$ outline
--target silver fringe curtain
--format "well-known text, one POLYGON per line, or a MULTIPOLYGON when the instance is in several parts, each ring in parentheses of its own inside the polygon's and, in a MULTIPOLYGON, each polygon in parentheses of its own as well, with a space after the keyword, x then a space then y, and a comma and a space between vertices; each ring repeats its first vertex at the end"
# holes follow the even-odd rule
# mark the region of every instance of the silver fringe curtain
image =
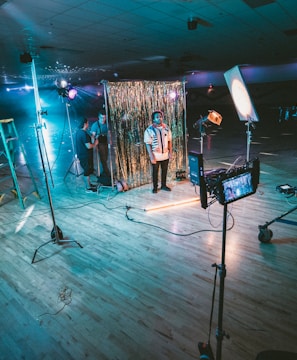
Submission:
POLYGON ((171 181, 175 178, 176 171, 185 170, 185 111, 185 97, 183 83, 179 82, 170 82, 135 81, 131 82, 120 82, 108 83, 107 88, 109 111, 109 121, 114 140, 115 170, 115 178, 119 180, 124 179, 128 184, 131 189, 151 182, 151 166, 143 139, 145 129, 152 123, 151 119, 151 115, 154 110, 160 110, 164 112, 164 123, 168 124, 172 132, 173 138, 173 159, 169 162, 168 176, 168 180, 171 181), (176 97, 172 97, 174 93, 176 97))

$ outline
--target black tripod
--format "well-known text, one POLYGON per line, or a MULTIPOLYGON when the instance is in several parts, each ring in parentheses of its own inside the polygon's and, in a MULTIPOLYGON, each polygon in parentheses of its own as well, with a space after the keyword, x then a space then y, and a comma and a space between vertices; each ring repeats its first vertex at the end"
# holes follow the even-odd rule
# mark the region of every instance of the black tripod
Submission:
MULTIPOLYGON (((63 234, 60 228, 56 224, 53 206, 47 174, 41 144, 41 139, 43 146, 44 152, 47 160, 47 164, 49 169, 48 158, 45 144, 42 131, 42 122, 41 116, 47 112, 42 111, 41 106, 38 88, 37 78, 36 73, 34 60, 30 55, 31 66, 32 78, 34 89, 34 94, 36 110, 37 120, 37 124, 33 126, 35 127, 39 151, 41 159, 43 172, 44 174, 47 192, 53 223, 53 228, 51 232, 51 239, 37 248, 34 253, 31 264, 32 262, 33 264, 37 253, 40 248, 51 242, 55 243, 59 245, 66 243, 70 243, 75 242, 81 249, 82 247, 77 241, 73 240, 63 240, 63 234)), ((53 182, 52 178, 51 176, 52 184, 53 182)))
POLYGON ((216 268, 214 282, 210 322, 209 334, 207 343, 199 342, 198 346, 200 354, 200 359, 211 360, 222 360, 222 343, 224 336, 229 337, 223 329, 223 316, 224 294, 224 288, 226 273, 225 256, 226 242, 227 220, 227 203, 224 204, 223 223, 222 241, 221 264, 219 265, 215 264, 211 265, 216 268), (210 344, 210 340, 212 317, 214 304, 217 270, 219 270, 220 281, 219 292, 219 300, 218 319, 218 323, 216 331, 217 346, 216 347, 216 356, 215 358, 210 344))
POLYGON ((50 207, 53 224, 53 228, 51 232, 51 240, 50 240, 45 243, 41 245, 35 250, 33 258, 31 263, 34 263, 35 258, 39 249, 44 246, 51 242, 61 245, 66 243, 70 243, 74 242, 75 243, 81 248, 83 248, 81 244, 74 240, 64 240, 63 238, 63 234, 60 228, 56 224, 54 212, 52 200, 49 184, 46 170, 41 145, 40 137, 44 138, 43 137, 42 132, 42 125, 37 124, 39 125, 35 125, 36 134, 37 138, 38 146, 41 159, 42 167, 44 175, 48 198, 50 207))

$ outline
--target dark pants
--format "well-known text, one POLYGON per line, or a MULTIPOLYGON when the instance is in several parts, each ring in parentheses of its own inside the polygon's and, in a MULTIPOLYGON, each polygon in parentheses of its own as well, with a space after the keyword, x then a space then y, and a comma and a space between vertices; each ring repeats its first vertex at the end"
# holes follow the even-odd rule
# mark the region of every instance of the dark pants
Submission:
POLYGON ((159 167, 161 167, 161 187, 167 186, 166 185, 167 173, 169 161, 169 159, 161 161, 159 161, 155 164, 152 164, 152 168, 153 184, 154 189, 157 189, 158 187, 158 177, 159 167))
POLYGON ((107 164, 108 158, 108 144, 100 144, 99 142, 98 149, 100 159, 101 167, 102 167, 100 170, 101 175, 111 176, 110 175, 110 171, 107 164))
POLYGON ((94 173, 93 159, 93 155, 91 155, 87 158, 80 158, 80 164, 84 171, 84 176, 88 176, 94 173))

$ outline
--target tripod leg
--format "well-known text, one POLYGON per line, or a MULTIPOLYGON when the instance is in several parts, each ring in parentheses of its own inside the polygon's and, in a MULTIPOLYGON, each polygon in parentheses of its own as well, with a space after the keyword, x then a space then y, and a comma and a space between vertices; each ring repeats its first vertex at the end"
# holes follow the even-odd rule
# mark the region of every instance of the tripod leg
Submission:
POLYGON ((82 171, 80 174, 79 169, 79 161, 77 157, 77 155, 76 153, 73 161, 75 169, 75 175, 78 177, 84 173, 82 171))
POLYGON ((70 170, 72 167, 74 163, 74 160, 73 160, 70 165, 63 179, 65 182, 65 180, 67 176, 70 172, 70 170))
POLYGON ((39 246, 35 251, 32 259, 31 264, 32 264, 36 261, 34 261, 36 256, 39 249, 44 246, 51 242, 54 242, 54 240, 50 240, 45 243, 39 246))
POLYGON ((38 252, 40 248, 52 242, 52 243, 56 243, 56 244, 60 245, 68 243, 76 243, 80 248, 84 248, 83 247, 80 243, 75 240, 73 240, 59 239, 59 235, 58 234, 57 239, 55 235, 53 235, 53 231, 52 230, 51 235, 52 239, 39 246, 35 251, 32 259, 31 264, 35 263, 35 259, 38 252))
POLYGON ((82 171, 80 174, 79 169, 79 159, 78 161, 77 156, 76 154, 70 165, 65 175, 63 180, 65 181, 66 178, 69 173, 74 174, 72 175, 76 175, 76 177, 78 177, 82 175, 83 173, 82 171), (71 171, 72 167, 74 170, 74 172, 71 171))

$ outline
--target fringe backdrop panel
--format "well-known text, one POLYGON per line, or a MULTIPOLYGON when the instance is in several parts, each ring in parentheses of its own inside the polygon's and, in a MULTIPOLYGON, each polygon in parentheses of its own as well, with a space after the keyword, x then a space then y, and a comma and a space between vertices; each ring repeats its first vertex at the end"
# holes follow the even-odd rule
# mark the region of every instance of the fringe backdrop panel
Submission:
POLYGON ((161 110, 164 114, 164 121, 170 128, 172 132, 172 137, 173 159, 169 162, 168 175, 168 181, 175 179, 176 171, 181 170, 185 170, 185 146, 186 136, 185 121, 184 117, 185 111, 184 90, 183 85, 180 81, 174 82, 130 81, 132 82, 116 82, 108 83, 107 87, 110 123, 111 129, 115 143, 114 150, 115 152, 116 178, 125 180, 131 188, 137 187, 152 182, 151 171, 151 165, 144 141, 144 131, 152 122, 151 115, 154 110, 161 110), (175 97, 171 96, 175 93, 175 97))

